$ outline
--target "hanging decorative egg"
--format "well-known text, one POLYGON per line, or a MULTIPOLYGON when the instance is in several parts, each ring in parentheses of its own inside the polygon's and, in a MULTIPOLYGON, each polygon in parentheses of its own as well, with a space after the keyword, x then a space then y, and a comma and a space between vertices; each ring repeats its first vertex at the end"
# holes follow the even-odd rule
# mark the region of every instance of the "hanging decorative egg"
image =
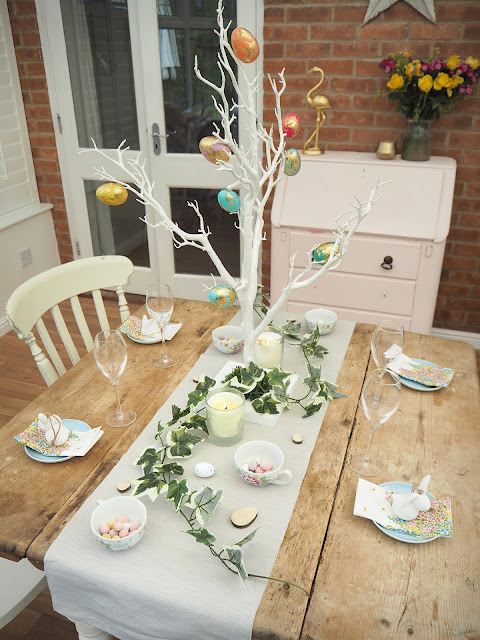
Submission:
POLYGON ((127 200, 128 192, 124 186, 118 183, 105 183, 98 187, 96 191, 96 196, 98 200, 108 205, 115 206, 123 204, 127 200))
POLYGON ((289 149, 285 151, 284 173, 289 176, 295 176, 299 172, 301 165, 301 160, 300 155, 297 150, 293 149, 289 149))
MULTIPOLYGON (((320 245, 315 248, 313 252, 313 257, 314 261, 322 265, 326 263, 330 256, 335 243, 333 242, 328 242, 320 245)), ((335 253, 338 255, 339 253, 339 247, 338 245, 335 253)))
POLYGON ((230 146, 220 142, 213 136, 208 136, 201 139, 199 143, 199 149, 203 156, 211 163, 215 164, 219 161, 228 162, 231 152, 230 146))
POLYGON ((229 307, 237 300, 237 296, 235 290, 231 286, 227 285, 217 285, 210 290, 208 295, 210 302, 217 306, 222 307, 229 307))
POLYGON ((231 42, 232 48, 236 56, 241 62, 248 63, 254 62, 258 57, 260 50, 257 40, 246 28, 238 27, 233 30, 231 37, 231 42))
POLYGON ((282 119, 282 126, 283 132, 286 138, 290 139, 294 137, 299 133, 300 127, 300 121, 299 117, 296 113, 292 112, 286 114, 282 119))
POLYGON ((229 213, 236 213, 240 208, 240 199, 239 195, 235 192, 227 190, 222 190, 218 193, 217 197, 219 205, 226 211, 229 213))

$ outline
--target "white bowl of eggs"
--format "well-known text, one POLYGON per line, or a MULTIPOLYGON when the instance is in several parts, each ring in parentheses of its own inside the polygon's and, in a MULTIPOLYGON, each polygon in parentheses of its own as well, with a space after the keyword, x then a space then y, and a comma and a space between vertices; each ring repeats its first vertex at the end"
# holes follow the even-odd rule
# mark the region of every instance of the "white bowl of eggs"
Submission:
POLYGON ((233 354, 241 351, 244 345, 244 338, 242 329, 240 327, 227 325, 218 327, 212 331, 212 340, 215 347, 222 353, 233 354))
POLYGON ((321 308, 307 310, 305 314, 305 321, 308 329, 311 331, 318 327, 320 335, 325 335, 330 333, 334 329, 337 319, 336 313, 330 310, 321 308))
POLYGON ((112 551, 119 551, 131 548, 143 537, 147 520, 147 514, 145 506, 140 500, 131 496, 119 496, 103 501, 99 501, 98 505, 91 515, 90 523, 93 534, 100 544, 112 551))

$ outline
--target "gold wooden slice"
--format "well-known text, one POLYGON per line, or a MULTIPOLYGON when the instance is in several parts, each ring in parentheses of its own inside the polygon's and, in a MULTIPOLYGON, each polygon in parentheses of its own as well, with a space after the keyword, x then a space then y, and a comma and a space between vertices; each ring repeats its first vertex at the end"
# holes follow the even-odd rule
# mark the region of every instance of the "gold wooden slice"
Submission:
POLYGON ((238 528, 244 528, 248 526, 253 523, 256 518, 258 514, 258 510, 253 507, 247 507, 234 511, 231 515, 231 521, 234 526, 238 528))

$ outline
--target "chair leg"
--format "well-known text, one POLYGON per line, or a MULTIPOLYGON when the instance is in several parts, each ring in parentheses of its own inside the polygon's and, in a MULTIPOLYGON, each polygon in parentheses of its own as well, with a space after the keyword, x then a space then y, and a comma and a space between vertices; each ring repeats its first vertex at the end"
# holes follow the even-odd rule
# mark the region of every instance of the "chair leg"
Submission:
POLYGON ((113 636, 99 629, 89 625, 83 623, 72 621, 75 625, 78 633, 79 640, 113 640, 113 636))

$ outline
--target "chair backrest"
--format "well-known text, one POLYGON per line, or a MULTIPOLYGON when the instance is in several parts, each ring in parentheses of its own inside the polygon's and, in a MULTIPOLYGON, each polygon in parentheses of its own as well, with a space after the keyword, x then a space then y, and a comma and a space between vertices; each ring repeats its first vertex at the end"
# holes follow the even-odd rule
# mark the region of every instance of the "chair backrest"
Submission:
POLYGON ((78 297, 78 295, 91 292, 100 326, 103 331, 110 329, 101 290, 114 287, 117 294, 121 321, 124 322, 130 315, 123 287, 128 281, 133 271, 133 263, 125 256, 101 256, 82 259, 60 265, 35 276, 21 285, 13 292, 6 305, 5 314, 10 327, 15 331, 19 338, 28 344, 39 369, 48 387, 65 373, 66 369, 42 318, 45 313, 50 310, 59 335, 73 365, 79 361, 80 357, 58 304, 69 299, 73 313, 85 347, 89 352, 93 347, 93 339, 78 297), (35 326, 50 360, 46 356, 36 341, 33 331, 35 326))

